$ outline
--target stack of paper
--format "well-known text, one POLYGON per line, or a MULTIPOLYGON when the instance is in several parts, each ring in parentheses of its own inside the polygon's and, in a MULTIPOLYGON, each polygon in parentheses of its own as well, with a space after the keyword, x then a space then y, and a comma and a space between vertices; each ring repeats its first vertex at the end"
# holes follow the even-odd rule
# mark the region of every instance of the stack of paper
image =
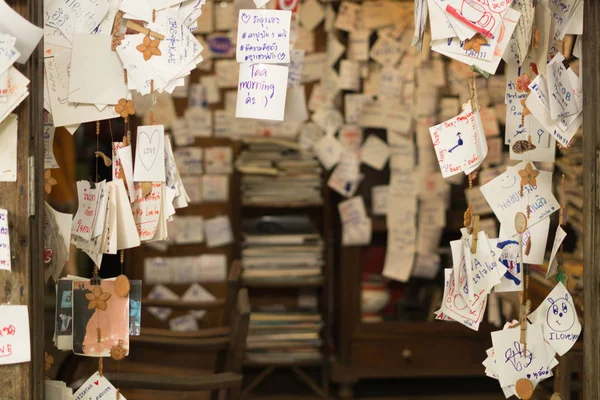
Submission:
POLYGON ((65 382, 61 381, 47 380, 43 381, 45 382, 45 400, 73 400, 73 389, 67 387, 65 382))
POLYGON ((516 395, 515 384, 518 379, 529 379, 535 387, 540 382, 553 376, 552 370, 558 363, 555 354, 562 356, 574 345, 581 333, 582 327, 579 321, 573 299, 562 283, 558 283, 552 291, 535 311, 528 315, 528 323, 526 336, 527 348, 520 341, 521 329, 516 321, 506 324, 503 330, 492 333, 492 339, 493 347, 487 350, 487 357, 483 364, 486 368, 486 375, 498 380, 506 397, 516 395))
POLYGON ((259 204, 272 203, 318 203, 322 202, 321 191, 321 169, 317 160, 311 154, 304 154, 299 151, 295 142, 280 140, 261 140, 260 142, 254 141, 248 141, 248 148, 242 152, 236 163, 236 167, 242 174, 242 202, 247 203, 259 204))
MULTIPOLYGON (((441 307, 436 313, 436 319, 454 320, 474 330, 478 330, 486 308, 488 295, 494 287, 500 283, 508 269, 499 260, 498 250, 492 246, 495 242, 489 239, 483 230, 477 233, 477 241, 473 242, 473 235, 467 233, 466 229, 462 229, 462 239, 450 242, 452 252, 453 268, 445 269, 445 283, 443 299, 441 307), (471 251, 476 245, 476 253, 471 251)), ((521 272, 521 266, 517 266, 518 271, 521 272)), ((519 277, 522 282, 522 276, 519 277)), ((518 258, 515 262, 519 262, 518 258)))
POLYGON ((324 246, 320 234, 314 233, 308 216, 288 216, 272 217, 266 216, 256 220, 244 220, 244 238, 242 254, 243 277, 245 281, 270 283, 271 282, 293 282, 298 284, 323 281, 322 270, 324 264, 323 253, 324 246))
POLYGON ((310 312, 298 309, 286 309, 280 310, 260 309, 251 313, 250 322, 250 328, 246 344, 246 359, 250 362, 261 363, 296 362, 319 361, 322 357, 320 349, 322 342, 319 334, 323 326, 322 317, 316 312, 310 312))
POLYGON ((131 99, 134 90, 143 95, 152 91, 172 93, 176 87, 185 86, 185 79, 202 59, 202 46, 190 31, 197 29, 196 20, 201 14, 204 1, 173 1, 164 4, 103 1, 83 4, 76 10, 65 8, 60 0, 53 0, 47 5, 44 24, 45 50, 45 108, 53 114, 55 126, 69 126, 72 133, 80 123, 118 117, 123 111, 115 106, 122 100, 131 99))
POLYGON ((144 259, 144 281, 150 284, 186 283, 187 284, 198 282, 221 282, 225 281, 227 272, 227 257, 223 254, 206 254, 198 256, 176 257, 153 257, 144 259))

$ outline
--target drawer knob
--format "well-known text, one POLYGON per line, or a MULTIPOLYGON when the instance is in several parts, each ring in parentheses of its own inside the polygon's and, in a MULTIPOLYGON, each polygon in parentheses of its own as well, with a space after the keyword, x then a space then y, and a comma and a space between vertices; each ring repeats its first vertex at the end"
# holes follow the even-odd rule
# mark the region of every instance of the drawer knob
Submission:
POLYGON ((402 357, 406 360, 408 360, 412 358, 412 351, 409 349, 404 349, 401 354, 402 354, 402 357))

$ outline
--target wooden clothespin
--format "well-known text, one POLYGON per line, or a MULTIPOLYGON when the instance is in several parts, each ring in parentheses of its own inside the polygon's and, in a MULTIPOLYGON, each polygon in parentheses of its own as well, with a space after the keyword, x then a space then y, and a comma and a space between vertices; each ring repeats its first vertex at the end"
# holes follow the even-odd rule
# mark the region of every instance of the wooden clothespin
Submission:
POLYGON ((130 20, 126 22, 126 27, 136 32, 145 34, 156 39, 163 40, 165 36, 161 34, 153 31, 138 24, 130 20))
POLYGON ((477 110, 477 94, 476 90, 475 77, 473 76, 468 81, 469 85, 470 101, 471 107, 473 111, 477 110))
POLYGON ((477 249, 478 238, 479 226, 479 215, 475 215, 473 218, 472 239, 471 253, 476 255, 477 249))

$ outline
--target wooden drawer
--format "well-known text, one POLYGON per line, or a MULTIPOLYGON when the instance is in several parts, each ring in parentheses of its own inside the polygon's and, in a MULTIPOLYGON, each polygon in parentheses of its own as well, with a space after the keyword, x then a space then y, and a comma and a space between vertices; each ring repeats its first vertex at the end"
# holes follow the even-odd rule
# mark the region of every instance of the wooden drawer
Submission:
POLYGON ((486 357, 485 349, 491 346, 489 337, 468 335, 464 336, 446 336, 441 332, 435 335, 427 334, 419 334, 364 338, 353 339, 351 363, 353 367, 361 370, 359 375, 365 377, 435 376, 469 376, 484 375, 484 368, 481 364, 486 357))

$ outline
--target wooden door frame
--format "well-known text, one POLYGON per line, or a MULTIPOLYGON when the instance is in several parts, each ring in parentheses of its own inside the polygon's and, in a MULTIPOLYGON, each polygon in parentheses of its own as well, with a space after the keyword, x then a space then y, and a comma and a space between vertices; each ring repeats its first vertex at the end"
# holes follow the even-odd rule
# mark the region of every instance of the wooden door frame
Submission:
MULTIPOLYGON (((18 114, 17 182, 0 183, 0 207, 5 208, 9 211, 9 225, 11 246, 12 270, 0 275, 0 299, 1 303, 27 305, 29 312, 31 352, 31 363, 2 366, 2 398, 30 400, 43 400, 45 383, 44 356, 45 335, 44 324, 45 304, 44 300, 45 292, 43 254, 44 246, 43 224, 44 216, 44 143, 43 98, 44 94, 43 59, 43 41, 41 41, 25 65, 15 64, 16 68, 30 80, 29 89, 30 95, 12 112, 18 114)), ((39 27, 43 27, 43 0, 8 0, 7 4, 23 17, 39 27)))
POLYGON ((600 151, 600 114, 597 109, 600 102, 600 39, 597 32, 597 27, 600 20, 600 7, 598 2, 588 0, 584 4, 583 65, 583 93, 584 97, 583 116, 584 120, 583 125, 584 132, 583 136, 584 170, 583 180, 584 192, 584 298, 584 366, 584 400, 596 400, 600 394, 600 305, 599 301, 600 291, 600 238, 599 232, 600 224, 600 214, 598 206, 600 199, 597 189, 600 178, 598 174, 600 151))

